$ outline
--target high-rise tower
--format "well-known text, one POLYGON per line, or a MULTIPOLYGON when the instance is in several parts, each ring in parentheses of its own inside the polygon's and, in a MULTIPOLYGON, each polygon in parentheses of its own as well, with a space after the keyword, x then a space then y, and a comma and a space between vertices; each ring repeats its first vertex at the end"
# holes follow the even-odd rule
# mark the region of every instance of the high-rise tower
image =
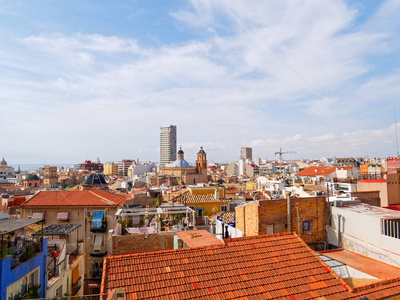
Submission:
POLYGON ((176 126, 172 125, 169 126, 161 126, 160 129, 160 163, 161 167, 163 167, 167 164, 169 164, 177 160, 177 130, 176 126))
POLYGON ((248 147, 241 147, 241 159, 246 160, 244 161, 248 160, 252 161, 252 148, 248 147))

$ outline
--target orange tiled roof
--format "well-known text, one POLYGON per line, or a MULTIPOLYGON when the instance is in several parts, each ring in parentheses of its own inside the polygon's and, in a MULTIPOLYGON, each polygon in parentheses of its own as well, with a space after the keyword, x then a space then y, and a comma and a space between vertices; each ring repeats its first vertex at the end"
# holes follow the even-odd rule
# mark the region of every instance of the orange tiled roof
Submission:
POLYGON ((278 234, 223 240, 226 244, 222 246, 213 246, 124 255, 105 258, 102 283, 102 293, 121 287, 125 288, 127 299, 262 299, 360 299, 363 295, 373 300, 400 294, 400 286, 399 279, 394 279, 372 284, 361 288, 352 289, 339 277, 294 233, 282 233, 278 234))
POLYGON ((124 196, 117 195, 107 191, 96 189, 91 190, 75 191, 42 191, 34 196, 29 200, 23 203, 21 206, 108 206, 121 205, 127 198, 124 196))
POLYGON ((349 166, 311 166, 300 172, 295 175, 300 176, 313 176, 311 177, 318 176, 327 176, 334 172, 338 167, 339 171, 341 168, 344 168, 344 170, 349 170, 353 167, 349 166))
POLYGON ((23 185, 20 185, 16 186, 10 186, 2 187, 2 189, 6 189, 8 191, 16 189, 19 189, 23 187, 23 185))

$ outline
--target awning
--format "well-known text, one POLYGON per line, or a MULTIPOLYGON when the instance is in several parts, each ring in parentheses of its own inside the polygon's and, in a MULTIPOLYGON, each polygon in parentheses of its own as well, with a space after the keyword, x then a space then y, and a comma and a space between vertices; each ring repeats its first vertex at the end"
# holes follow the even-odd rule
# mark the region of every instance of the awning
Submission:
POLYGON ((33 213, 31 218, 34 219, 44 219, 45 217, 45 212, 35 212, 33 213))
POLYGON ((101 249, 102 242, 103 238, 103 235, 96 235, 95 237, 94 246, 93 250, 96 251, 100 251, 101 249))
POLYGON ((59 212, 57 215, 57 220, 62 221, 68 221, 70 217, 70 212, 59 212))
POLYGON ((72 274, 72 283, 75 284, 78 282, 81 277, 80 278, 79 270, 79 266, 77 266, 73 269, 72 274))

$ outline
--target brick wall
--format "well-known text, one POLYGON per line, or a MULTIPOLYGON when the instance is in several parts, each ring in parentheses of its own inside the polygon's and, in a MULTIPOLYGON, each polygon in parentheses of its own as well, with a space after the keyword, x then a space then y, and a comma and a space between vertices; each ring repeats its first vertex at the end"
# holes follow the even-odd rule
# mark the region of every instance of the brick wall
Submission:
POLYGON ((259 201, 255 201, 250 203, 245 206, 245 235, 243 236, 250 236, 259 235, 259 218, 257 217, 259 214, 259 201))
POLYGON ((351 195, 352 197, 356 197, 363 203, 365 203, 374 206, 378 206, 378 208, 381 204, 380 196, 380 192, 378 191, 360 191, 356 192, 352 192, 351 195))
POLYGON ((239 206, 235 208, 235 214, 236 224, 236 228, 245 233, 245 225, 244 218, 245 210, 245 206, 239 206))
MULTIPOLYGON (((287 232, 287 204, 286 200, 266 200, 264 201, 255 201, 241 207, 237 207, 235 211, 236 217, 236 227, 240 230, 244 232, 244 236, 261 235, 266 234, 268 225, 272 225, 274 233, 283 232, 287 232)), ((295 198, 291 199, 291 231, 298 233, 306 243, 313 243, 325 240, 325 226, 327 223, 327 214, 325 197, 312 197, 308 198, 295 198), (304 221, 309 221, 309 231, 304 231, 303 224, 304 221), (298 206, 298 215, 297 213, 298 206)))
POLYGON ((161 233, 156 233, 148 235, 147 239, 145 239, 146 234, 137 234, 118 236, 112 236, 113 246, 113 253, 137 252, 150 251, 166 249, 174 249, 174 232, 163 232, 161 233))

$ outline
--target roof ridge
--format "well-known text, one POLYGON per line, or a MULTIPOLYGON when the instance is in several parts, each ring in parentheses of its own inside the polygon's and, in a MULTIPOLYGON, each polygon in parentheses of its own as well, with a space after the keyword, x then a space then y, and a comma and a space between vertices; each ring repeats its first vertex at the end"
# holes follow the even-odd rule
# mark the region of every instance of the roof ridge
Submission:
POLYGON ((34 197, 32 197, 21 204, 21 206, 24 206, 35 197, 41 193, 43 191, 40 191, 34 195, 32 196, 34 197))
POLYGON ((373 283, 361 286, 356 287, 350 291, 353 293, 358 293, 356 292, 366 291, 366 292, 371 288, 378 287, 386 285, 397 282, 400 283, 400 277, 396 277, 396 278, 387 279, 373 283))
MULTIPOLYGON (((90 193, 102 199, 103 200, 104 200, 109 203, 114 205, 118 205, 117 203, 112 200, 106 198, 101 195, 98 194, 93 191, 93 189, 88 191, 90 192, 90 193)), ((118 196, 112 193, 108 192, 109 193, 114 195, 116 196, 118 196)), ((106 192, 105 190, 104 192, 106 192)))

